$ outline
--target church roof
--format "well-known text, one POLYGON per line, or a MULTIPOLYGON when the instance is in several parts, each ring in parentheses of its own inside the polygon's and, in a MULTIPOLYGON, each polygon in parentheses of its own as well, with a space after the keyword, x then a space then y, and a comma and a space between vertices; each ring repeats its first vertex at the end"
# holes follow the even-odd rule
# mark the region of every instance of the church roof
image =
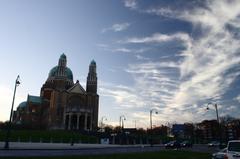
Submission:
POLYGON ((28 102, 30 102, 36 104, 42 104, 43 99, 41 97, 37 96, 28 95, 28 102))
POLYGON ((78 80, 69 90, 68 88, 68 92, 73 93, 86 94, 86 92, 82 86, 80 84, 78 80))
POLYGON ((23 108, 27 106, 27 102, 25 101, 23 102, 21 102, 18 107, 21 108, 23 108))

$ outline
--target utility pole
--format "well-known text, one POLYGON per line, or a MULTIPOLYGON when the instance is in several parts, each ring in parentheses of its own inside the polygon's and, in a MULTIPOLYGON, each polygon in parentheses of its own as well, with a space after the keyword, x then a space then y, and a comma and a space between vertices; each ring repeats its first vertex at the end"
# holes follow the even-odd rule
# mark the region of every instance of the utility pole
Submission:
POLYGON ((15 82, 14 92, 13 97, 11 109, 9 121, 7 125, 7 132, 6 136, 4 149, 9 149, 9 142, 11 127, 12 118, 13 114, 13 110, 15 98, 16 90, 17 87, 20 83, 19 79, 20 79, 19 75, 18 75, 15 82))
POLYGON ((151 109, 150 112, 150 144, 152 148, 153 144, 152 139, 153 141, 152 136, 152 113, 155 112, 155 114, 158 114, 158 111, 155 109, 151 109))

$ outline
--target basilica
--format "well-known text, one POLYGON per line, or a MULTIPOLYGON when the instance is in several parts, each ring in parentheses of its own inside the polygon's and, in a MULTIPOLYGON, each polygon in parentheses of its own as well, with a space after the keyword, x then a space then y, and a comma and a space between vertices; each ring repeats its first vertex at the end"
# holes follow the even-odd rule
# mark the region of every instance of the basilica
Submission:
POLYGON ((27 100, 19 104, 16 111, 14 111, 13 122, 20 125, 26 125, 32 128, 47 129, 54 129, 77 130, 87 130, 89 131, 97 129, 98 123, 99 96, 97 93, 97 82, 96 63, 93 59, 89 66, 89 70, 86 85, 86 89, 83 88, 78 80, 74 84, 73 78, 73 74, 70 68, 67 67, 67 58, 65 54, 62 54, 59 59, 58 65, 52 68, 49 73, 46 82, 42 86, 40 93, 40 96, 36 96, 28 95, 27 100))

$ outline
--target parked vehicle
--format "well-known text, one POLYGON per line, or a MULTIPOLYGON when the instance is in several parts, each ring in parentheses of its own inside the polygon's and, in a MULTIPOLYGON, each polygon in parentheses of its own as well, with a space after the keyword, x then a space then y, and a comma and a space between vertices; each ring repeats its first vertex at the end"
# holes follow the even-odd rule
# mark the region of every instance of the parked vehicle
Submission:
POLYGON ((212 159, 227 159, 225 158, 226 156, 227 148, 225 148, 223 149, 218 152, 212 154, 212 159))
POLYGON ((226 155, 225 159, 240 159, 240 140, 231 140, 233 141, 229 141, 228 143, 226 155))
POLYGON ((231 140, 230 142, 229 140, 227 147, 216 153, 212 154, 212 159, 240 159, 240 140, 231 140))
POLYGON ((192 143, 189 141, 182 141, 184 142, 181 142, 180 146, 181 144, 181 147, 192 147, 192 143))
POLYGON ((220 144, 221 143, 217 141, 213 141, 209 143, 208 142, 208 147, 218 147, 220 144))
POLYGON ((175 149, 176 147, 177 149, 181 148, 181 146, 179 142, 175 141, 170 141, 169 143, 165 144, 165 148, 167 149, 171 148, 175 149))

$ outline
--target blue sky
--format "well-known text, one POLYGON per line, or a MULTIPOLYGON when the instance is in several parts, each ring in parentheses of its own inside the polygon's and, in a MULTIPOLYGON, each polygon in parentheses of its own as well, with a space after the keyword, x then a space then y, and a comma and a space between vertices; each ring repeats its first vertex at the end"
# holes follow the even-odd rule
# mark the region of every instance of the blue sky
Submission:
POLYGON ((89 63, 93 58, 97 62, 98 82, 98 92, 100 96, 100 105, 99 118, 107 116, 107 124, 118 125, 120 115, 125 115, 126 119, 125 124, 128 128, 134 126, 134 120, 137 120, 137 127, 149 127, 149 110, 155 108, 159 111, 159 115, 154 115, 153 125, 170 123, 197 122, 202 120, 215 118, 214 110, 208 112, 204 109, 209 101, 218 104, 220 116, 230 115, 239 118, 240 88, 240 64, 240 2, 236 0, 201 0, 180 0, 176 1, 154 0, 128 0, 116 1, 104 0, 100 1, 92 0, 64 0, 16 1, 0 1, 0 71, 1 75, 0 84, 0 120, 8 120, 13 92, 14 82, 18 73, 21 78, 21 84, 17 90, 15 109, 21 101, 26 100, 27 94, 38 95, 41 87, 47 78, 49 70, 57 64, 59 56, 64 52, 67 56, 68 66, 73 71, 74 81, 78 80, 85 87, 89 63))

